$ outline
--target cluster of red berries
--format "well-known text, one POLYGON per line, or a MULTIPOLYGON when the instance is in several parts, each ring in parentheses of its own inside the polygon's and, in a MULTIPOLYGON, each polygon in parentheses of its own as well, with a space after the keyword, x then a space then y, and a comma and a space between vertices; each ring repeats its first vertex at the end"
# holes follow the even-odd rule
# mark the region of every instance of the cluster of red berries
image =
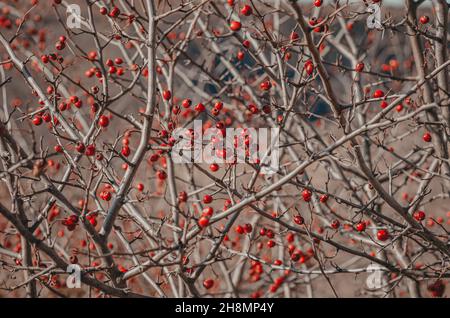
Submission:
POLYGON ((65 49, 66 45, 66 40, 68 39, 64 36, 60 36, 58 41, 55 45, 56 50, 60 51, 64 49, 65 49))
POLYGON ((112 18, 117 18, 120 14, 121 12, 119 8, 115 6, 114 6, 108 14, 108 9, 105 7, 101 7, 100 10, 100 14, 103 15, 107 15, 112 18))
POLYGON ((209 225, 209 220, 212 216, 214 211, 212 207, 205 207, 202 212, 202 214, 200 218, 199 219, 198 223, 201 228, 203 228, 209 225))
POLYGON ((243 226, 239 225, 238 224, 235 228, 236 233, 241 234, 239 235, 246 234, 250 234, 252 232, 253 228, 251 224, 247 223, 243 226))
POLYGON ((93 227, 95 227, 97 224, 97 218, 98 214, 96 213, 88 213, 86 216, 86 218, 93 227))
POLYGON ((78 216, 74 215, 72 215, 62 221, 62 224, 66 227, 68 231, 74 231, 79 220, 78 216))
POLYGON ((269 286, 269 290, 271 293, 275 293, 281 286, 284 282, 286 278, 287 277, 283 275, 278 277, 274 280, 274 283, 269 286))
POLYGON ((260 280, 262 274, 264 273, 263 268, 263 267, 260 261, 254 260, 252 260, 250 265, 249 272, 250 277, 249 277, 251 282, 256 282, 260 280))
MULTIPOLYGON (((124 74, 125 70, 125 69, 121 67, 117 67, 116 65, 120 65, 123 63, 123 59, 119 57, 113 60, 108 58, 105 64, 109 67, 108 72, 110 75, 115 74, 119 75, 117 76, 121 76, 124 74)), ((97 69, 95 69, 95 73, 99 72, 99 70, 97 69)))

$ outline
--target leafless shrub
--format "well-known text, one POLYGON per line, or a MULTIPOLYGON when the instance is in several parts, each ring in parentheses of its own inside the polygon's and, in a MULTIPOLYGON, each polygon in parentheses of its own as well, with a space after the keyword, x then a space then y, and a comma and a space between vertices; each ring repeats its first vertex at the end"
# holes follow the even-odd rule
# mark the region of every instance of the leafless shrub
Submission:
POLYGON ((443 0, 407 0, 398 8, 382 7, 382 31, 366 26, 368 1, 258 1, 173 1, 131 0, 97 1, 18 0, 0 3, 0 94, 1 98, 0 145, 2 189, 0 203, 0 294, 5 296, 174 297, 198 297, 437 296, 443 296, 449 274, 449 208, 450 174, 449 145, 450 119, 448 39, 448 3, 443 0), (200 119, 206 127, 280 128, 280 170, 273 175, 261 174, 261 163, 213 164, 172 162, 171 147, 181 141, 171 136, 175 128, 192 127, 193 119, 200 119), (80 264, 82 286, 78 289, 67 288, 68 264, 80 264), (81 21, 66 8, 75 3, 81 10, 81 21))

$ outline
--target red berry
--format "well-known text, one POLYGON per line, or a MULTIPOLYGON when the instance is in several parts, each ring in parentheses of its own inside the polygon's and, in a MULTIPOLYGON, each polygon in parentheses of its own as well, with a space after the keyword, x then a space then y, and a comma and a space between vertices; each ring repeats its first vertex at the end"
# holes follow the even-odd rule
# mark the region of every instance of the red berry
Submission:
POLYGON ((238 21, 232 20, 234 21, 231 21, 230 25, 230 29, 233 31, 239 31, 241 28, 241 23, 238 21))
POLYGON ((192 102, 190 99, 184 99, 182 103, 182 106, 185 108, 189 108, 191 106, 192 102))
POLYGON ((431 134, 428 132, 426 132, 423 136, 423 140, 426 142, 431 142, 432 138, 431 134))
POLYGON ((80 143, 77 144, 75 148, 76 148, 76 150, 80 153, 84 153, 85 151, 85 146, 84 144, 80 142, 80 143))
POLYGON ((304 65, 304 69, 308 75, 311 75, 314 71, 314 66, 312 62, 313 61, 308 60, 304 65))
POLYGON ((294 222, 299 225, 303 225, 304 223, 304 218, 302 216, 298 215, 297 214, 294 218, 294 222))
POLYGON ((293 251, 290 257, 292 261, 296 262, 299 261, 302 256, 301 252, 299 251, 293 251))
POLYGON ((89 144, 86 148, 86 151, 85 152, 86 156, 91 156, 95 155, 95 149, 96 151, 95 145, 91 144, 90 146, 89 144))
POLYGON ((261 90, 267 91, 270 90, 271 86, 272 88, 272 83, 271 85, 270 81, 265 81, 261 83, 260 86, 261 90))
POLYGON ((205 281, 204 279, 203 285, 205 289, 209 289, 213 287, 214 283, 215 282, 211 279, 206 279, 205 281))
POLYGON ((162 170, 158 170, 156 173, 158 179, 160 180, 164 180, 168 177, 167 176, 166 172, 162 170))
POLYGON ((309 202, 311 200, 312 194, 310 190, 306 189, 304 191, 303 189, 302 195, 303 199, 305 202, 309 202))
POLYGON ((340 223, 339 220, 333 220, 331 223, 331 227, 334 229, 338 229, 340 227, 340 223))
POLYGON ((121 152, 124 157, 128 157, 130 155, 131 151, 129 147, 128 146, 124 146, 124 148, 123 146, 121 152))
POLYGON ((374 98, 379 98, 384 97, 384 92, 382 90, 378 89, 374 92, 373 97, 374 98))
POLYGON ((97 56, 97 52, 96 51, 92 51, 88 53, 88 56, 89 60, 96 60, 97 56))
POLYGON ((110 192, 108 191, 102 191, 100 194, 100 198, 105 201, 110 201, 112 196, 110 192))
POLYGON ((263 111, 266 115, 267 114, 271 113, 271 109, 270 105, 264 105, 263 107, 263 111))
POLYGON ((181 202, 186 202, 188 197, 186 192, 184 191, 180 191, 178 195, 178 200, 181 202))
POLYGON ((418 222, 419 220, 419 222, 424 220, 426 216, 425 212, 420 210, 415 212, 414 212, 413 216, 418 222))
POLYGON ((205 111, 206 110, 205 106, 201 103, 200 103, 195 106, 195 110, 200 113, 201 112, 205 111))
POLYGON ((210 195, 204 195, 203 200, 204 203, 207 204, 211 203, 213 201, 213 197, 210 195))
POLYGON ((248 234, 250 234, 252 232, 253 228, 251 224, 248 223, 244 225, 244 231, 248 234))
POLYGON ((40 116, 35 116, 32 120, 33 124, 37 126, 41 125, 42 123, 42 117, 40 116))
POLYGON ((209 217, 213 215, 213 208, 211 207, 205 207, 202 212, 202 216, 209 217))
MULTIPOLYGON (((248 108, 252 114, 256 114, 260 111, 259 110, 256 105, 251 104, 247 106, 249 107, 248 108)), ((248 145, 247 142, 246 145, 248 145)), ((247 138, 246 140, 248 140, 247 138)))
POLYGON ((219 111, 223 109, 223 103, 219 101, 215 103, 214 108, 215 109, 217 109, 219 111))
POLYGON ((109 124, 109 118, 107 116, 103 115, 101 115, 98 121, 98 124, 102 127, 107 127, 109 124))
POLYGON ((118 17, 120 15, 120 11, 118 7, 113 7, 113 8, 110 13, 109 16, 115 18, 113 17, 118 17))
POLYGON ((199 226, 203 228, 209 225, 209 218, 205 216, 202 216, 199 220, 198 222, 199 226))
POLYGON ((77 108, 81 108, 83 104, 81 100, 76 100, 78 101, 74 102, 74 106, 77 108))
POLYGON ((171 96, 171 92, 170 90, 167 90, 163 91, 163 96, 164 100, 168 101, 169 99, 170 101, 171 96))
POLYGON ((108 73, 111 74, 115 74, 117 72, 117 68, 115 66, 111 66, 108 70, 108 73))
POLYGON ((218 171, 219 167, 219 165, 215 163, 214 163, 210 165, 210 169, 213 173, 214 172, 218 171))
POLYGON ((361 62, 357 64, 355 68, 356 71, 358 72, 362 72, 364 68, 365 64, 364 66, 364 63, 361 62))
POLYGON ((429 21, 429 17, 425 15, 423 16, 421 16, 419 20, 421 24, 427 24, 429 21))
POLYGON ((315 0, 314 2, 314 6, 319 7, 322 5, 322 0, 315 0))
POLYGON ((363 232, 366 228, 366 223, 364 222, 359 222, 356 226, 356 230, 359 232, 363 232))
POLYGON ((56 50, 63 50, 65 47, 66 46, 64 42, 57 42, 55 46, 56 50))
POLYGON ((159 159, 159 155, 158 154, 154 154, 150 156, 149 161, 151 162, 155 162, 159 159))
POLYGON ((384 229, 380 229, 379 231, 378 229, 377 236, 378 240, 382 241, 386 241, 389 237, 389 233, 388 231, 384 229))
POLYGON ((72 96, 70 97, 70 101, 73 105, 74 104, 79 101, 79 98, 76 96, 72 96))
POLYGON ((245 5, 241 10, 241 14, 245 16, 249 16, 251 15, 253 11, 251 7, 249 5, 245 5))

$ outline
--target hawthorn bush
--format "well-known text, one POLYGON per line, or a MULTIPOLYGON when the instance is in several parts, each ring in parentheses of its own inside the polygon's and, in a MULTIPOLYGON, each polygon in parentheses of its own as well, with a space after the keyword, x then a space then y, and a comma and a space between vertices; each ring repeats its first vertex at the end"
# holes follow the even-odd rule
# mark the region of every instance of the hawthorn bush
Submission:
MULTIPOLYGON (((0 164, 1 185, 0 208, 0 295, 10 297, 345 297, 443 297, 450 272, 449 223, 450 167, 449 152, 450 114, 448 2, 401 0, 398 7, 390 7, 377 0, 351 1, 212 0, 174 1, 15 0, 0 3, 0 164), (181 141, 172 134, 181 127, 191 130, 182 139, 191 141, 193 120, 201 120, 204 128, 215 127, 224 135, 226 128, 279 128, 279 170, 273 174, 260 173, 266 161, 215 163, 175 163, 170 152, 181 141), (366 23, 371 2, 381 5, 382 29, 370 29, 366 23), (71 263, 81 266, 81 288, 72 288, 67 268, 71 263), (74 4, 80 8, 80 21, 69 9, 74 4)), ((250 143, 246 133, 236 137, 236 142, 250 143)), ((233 149, 221 148, 218 154, 233 153, 233 149)))

